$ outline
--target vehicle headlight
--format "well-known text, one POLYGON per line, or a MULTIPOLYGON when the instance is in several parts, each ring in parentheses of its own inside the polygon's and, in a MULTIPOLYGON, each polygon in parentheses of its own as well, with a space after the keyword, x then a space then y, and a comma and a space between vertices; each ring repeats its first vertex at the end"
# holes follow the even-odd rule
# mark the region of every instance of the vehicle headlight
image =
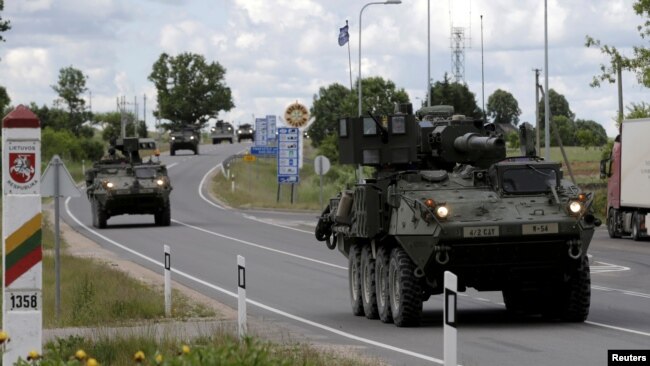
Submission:
POLYGON ((442 205, 437 207, 435 212, 437 217, 443 219, 444 219, 448 216, 449 212, 448 208, 446 206, 442 205))
POLYGON ((107 188, 112 189, 114 187, 114 183, 110 182, 107 182, 106 185, 107 188))
POLYGON ((240 134, 241 134, 242 131, 241 130, 237 130, 237 133, 240 134))
POLYGON ((569 205, 569 209, 571 213, 575 214, 579 213, 582 209, 582 203, 577 201, 571 201, 569 205))
POLYGON ((175 140, 175 137, 173 136, 172 135, 171 140, 175 140))
POLYGON ((194 138, 194 136, 190 136, 190 139, 193 140, 194 138))
POLYGON ((162 179, 157 179, 156 182, 158 186, 163 186, 164 184, 164 180, 162 179))
POLYGON ((249 133, 253 133, 253 132, 252 128, 250 131, 249 129, 249 133))
POLYGON ((215 130, 215 128, 211 128, 211 131, 214 132, 215 130))

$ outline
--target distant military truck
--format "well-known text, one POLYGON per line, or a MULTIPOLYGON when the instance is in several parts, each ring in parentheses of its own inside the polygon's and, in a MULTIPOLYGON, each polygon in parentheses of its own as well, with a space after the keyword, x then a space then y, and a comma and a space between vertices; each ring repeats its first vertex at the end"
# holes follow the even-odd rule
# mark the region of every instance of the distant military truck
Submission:
POLYGON ((211 138, 213 144, 218 144, 224 141, 228 141, 232 144, 234 140, 234 136, 235 132, 233 127, 231 123, 219 120, 211 130, 211 138))
POLYGON ((243 140, 248 139, 252 141, 254 141, 255 132, 251 124, 241 124, 237 130, 237 141, 240 142, 243 140))
POLYGON ((155 141, 151 139, 137 138, 124 138, 116 141, 109 147, 109 153, 100 160, 94 163, 92 168, 86 171, 85 176, 87 196, 92 208, 92 218, 93 226, 99 228, 105 228, 110 217, 127 214, 153 214, 156 226, 169 226, 171 222, 170 199, 170 193, 172 189, 165 164, 161 164, 157 156, 158 152, 155 141), (148 150, 155 155, 143 161, 139 152, 148 150))
POLYGON ((195 155, 199 155, 199 146, 201 138, 200 129, 193 127, 184 127, 184 128, 177 130, 172 131, 170 134, 170 155, 174 156, 177 150, 191 150, 195 155))

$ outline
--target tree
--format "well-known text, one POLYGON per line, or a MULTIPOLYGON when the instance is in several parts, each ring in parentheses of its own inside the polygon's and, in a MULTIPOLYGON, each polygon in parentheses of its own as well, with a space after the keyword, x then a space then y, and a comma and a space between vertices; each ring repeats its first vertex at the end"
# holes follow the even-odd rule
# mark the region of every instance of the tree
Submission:
MULTIPOLYGON (((569 119, 573 119, 575 115, 570 109, 569 104, 564 95, 557 93, 554 89, 550 89, 548 93, 549 97, 549 108, 551 116, 549 117, 553 118, 557 116, 563 116, 569 119)), ((540 119, 540 125, 543 129, 545 126, 545 114, 544 97, 542 97, 539 103, 540 119)))
MULTIPOLYGON (((338 126, 339 117, 358 116, 358 87, 351 91, 340 84, 335 83, 325 87, 321 87, 314 97, 310 113, 315 119, 309 129, 310 136, 314 145, 319 146, 327 135, 334 133, 338 126)), ((362 78, 363 96, 362 112, 364 116, 369 110, 375 115, 386 115, 394 113, 394 103, 405 103, 409 101, 408 95, 402 87, 398 89, 392 81, 377 77, 362 78)))
POLYGON ((487 106, 487 115, 492 119, 494 123, 507 124, 512 124, 516 126, 519 122, 519 117, 522 112, 518 105, 517 101, 511 93, 500 89, 497 89, 493 94, 489 96, 487 106))
MULTIPOLYGON (((11 29, 10 21, 6 20, 5 19, 4 21, 0 15, 0 41, 4 42, 5 40, 1 33, 7 31, 11 29)), ((0 12, 4 10, 4 0, 0 0, 0 12)))
POLYGON ((575 138, 576 138, 575 142, 581 145, 586 146, 602 146, 606 143, 608 139, 606 131, 602 125, 592 120, 587 120, 577 119, 575 122, 575 138))
MULTIPOLYGON (((102 140, 106 141, 110 141, 115 138, 119 138, 121 133, 121 119, 122 117, 120 112, 107 112, 105 113, 98 113, 93 116, 93 123, 98 124, 102 126, 102 140)), ((145 122, 141 120, 134 124, 135 116, 131 113, 127 113, 126 117, 127 122, 125 130, 127 136, 148 137, 148 132, 145 122)))
POLYGON ((226 86, 224 78, 226 71, 218 62, 207 63, 204 56, 191 53, 182 53, 175 57, 163 53, 153 65, 152 71, 148 78, 155 85, 158 95, 158 109, 153 112, 156 117, 170 121, 169 123, 163 123, 163 128, 175 128, 187 125, 205 126, 210 118, 216 118, 220 110, 228 111, 234 107, 230 88, 226 86))
POLYGON ((0 86, 0 114, 11 102, 11 100, 6 90, 3 86, 0 86))
POLYGON ((644 102, 638 103, 633 102, 625 108, 629 111, 625 116, 626 119, 646 118, 650 118, 650 104, 644 102))
MULTIPOLYGON (((600 65, 601 74, 593 77, 591 87, 599 87, 601 82, 606 81, 613 84, 616 80, 615 76, 619 67, 623 70, 629 70, 636 74, 638 82, 646 87, 650 87, 650 48, 643 45, 633 47, 633 56, 629 57, 620 53, 616 47, 602 44, 600 40, 595 39, 586 35, 586 47, 598 47, 602 53, 609 57, 609 63, 600 65)), ((636 26, 642 39, 647 39, 650 35, 650 0, 637 0, 633 5, 633 9, 637 15, 647 18, 642 25, 636 26)))
MULTIPOLYGON (((553 115, 552 122, 552 128, 557 129, 558 132, 564 146, 576 146, 576 131, 575 122, 571 119, 566 116, 562 115, 553 115)), ((555 131, 551 130, 551 146, 560 146, 557 140, 555 131)))
POLYGON ((482 118, 482 112, 476 102, 475 95, 469 90, 467 85, 456 82, 451 82, 447 74, 445 73, 442 81, 435 82, 431 90, 431 101, 432 105, 450 105, 454 107, 455 113, 477 118, 482 118))
POLYGON ((77 69, 72 66, 68 66, 59 70, 59 75, 57 84, 50 87, 59 95, 60 100, 54 102, 56 106, 61 100, 67 106, 68 118, 62 127, 71 131, 77 136, 84 136, 88 137, 92 136, 92 130, 87 126, 82 126, 86 121, 90 120, 92 116, 90 112, 86 111, 85 102, 82 96, 87 90, 86 83, 87 77, 81 70, 77 69))

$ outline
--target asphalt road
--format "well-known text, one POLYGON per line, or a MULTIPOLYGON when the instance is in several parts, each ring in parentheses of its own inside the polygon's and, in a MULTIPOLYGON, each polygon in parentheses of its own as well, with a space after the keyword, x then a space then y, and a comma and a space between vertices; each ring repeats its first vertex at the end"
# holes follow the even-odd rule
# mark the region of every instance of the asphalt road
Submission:
MULTIPOLYGON (((104 247, 154 270, 162 269, 163 244, 171 245, 173 278, 235 308, 237 287, 236 255, 246 257, 248 306, 249 315, 264 318, 298 331, 313 341, 359 347, 365 353, 394 365, 420 365, 443 364, 442 296, 433 296, 425 305, 423 325, 417 328, 402 328, 352 315, 348 299, 347 260, 336 251, 331 251, 316 241, 308 224, 316 221, 314 214, 292 214, 263 211, 235 211, 224 208, 210 201, 205 191, 207 174, 228 156, 250 146, 246 144, 202 146, 202 155, 165 156, 174 189, 172 193, 172 226, 160 228, 153 225, 153 216, 122 216, 109 219, 108 228, 101 230, 91 228, 90 205, 85 197, 68 199, 64 216, 68 224, 104 247)), ((458 303, 458 360, 461 365, 607 365, 607 349, 650 349, 650 242, 634 242, 628 239, 609 239, 605 230, 598 230, 592 243, 592 304, 588 321, 580 324, 542 321, 538 319, 513 319, 506 312, 500 292, 479 293, 471 290, 461 296, 458 303)))

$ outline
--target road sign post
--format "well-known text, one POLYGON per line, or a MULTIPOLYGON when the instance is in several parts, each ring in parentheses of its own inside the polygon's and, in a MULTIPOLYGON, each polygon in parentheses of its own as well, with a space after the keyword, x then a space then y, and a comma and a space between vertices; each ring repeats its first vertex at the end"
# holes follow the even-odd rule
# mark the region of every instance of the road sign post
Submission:
POLYGON ((55 312, 57 319, 60 315, 60 255, 60 197, 79 197, 80 193, 75 184, 75 183, 65 165, 58 155, 54 155, 43 173, 41 181, 41 197, 54 197, 55 231, 55 312))
POLYGON ((444 366, 457 366, 457 331, 456 327, 457 289, 457 276, 451 272, 445 270, 444 275, 444 305, 443 318, 444 326, 444 366))
POLYGON ((8 333, 12 340, 2 356, 4 365, 13 365, 21 356, 24 360, 32 349, 42 354, 42 279, 41 182, 41 132, 39 118, 25 106, 19 105, 2 120, 3 237, 3 330, 8 333))
POLYGON ((240 255, 237 256, 238 272, 238 332, 240 339, 245 337, 247 332, 246 305, 246 277, 245 258, 240 255))
POLYGON ((165 315, 169 318, 171 315, 172 294, 171 283, 171 253, 169 245, 164 245, 164 287, 165 309, 165 315))

